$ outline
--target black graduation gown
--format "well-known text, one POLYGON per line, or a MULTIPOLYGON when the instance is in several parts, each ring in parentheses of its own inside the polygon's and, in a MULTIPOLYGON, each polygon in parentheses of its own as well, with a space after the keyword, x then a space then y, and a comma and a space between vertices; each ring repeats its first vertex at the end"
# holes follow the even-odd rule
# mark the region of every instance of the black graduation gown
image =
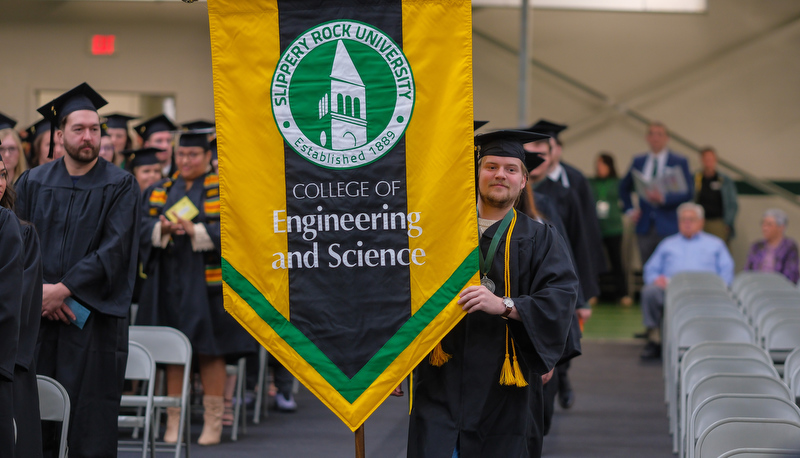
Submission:
MULTIPOLYGON (((221 286, 208 287, 205 276, 206 252, 194 252, 189 235, 173 236, 166 248, 153 247, 151 238, 158 216, 149 214, 149 195, 155 189, 161 186, 163 181, 148 189, 142 200, 141 248, 140 253, 147 277, 140 298, 137 322, 144 325, 158 325, 174 327, 186 334, 192 344, 195 354, 219 356, 227 356, 231 359, 257 351, 256 342, 224 308, 221 286)), ((214 245, 215 264, 219 264, 221 258, 219 221, 207 221, 204 209, 204 175, 196 179, 187 192, 184 178, 178 177, 168 191, 164 211, 170 208, 181 198, 188 196, 199 212, 192 222, 203 224, 214 245)))
POLYGON ((562 161, 561 164, 564 169, 570 184, 570 191, 576 196, 586 223, 584 231, 587 238, 589 247, 593 248, 590 252, 598 275, 607 271, 607 263, 602 248, 602 235, 596 210, 596 202, 589 182, 583 174, 576 168, 562 161))
MULTIPOLYGON (((562 356, 577 297, 578 282, 565 244, 551 225, 543 225, 519 213, 509 249, 511 276, 510 295, 514 300, 522 321, 510 320, 480 312, 469 314, 442 340, 442 348, 453 357, 441 367, 431 366, 426 358, 416 369, 413 384, 413 406, 410 418, 408 449, 408 457, 450 458, 457 443, 462 458, 489 457, 537 457, 541 455, 542 426, 542 390, 541 375, 550 371, 562 356), (501 368, 504 363, 506 324, 516 345, 518 360, 528 386, 523 388, 499 385, 501 368)), ((504 235, 488 275, 495 283, 498 297, 504 293, 504 253, 507 249, 504 235)), ((481 249, 486 252, 499 222, 485 231, 480 240, 481 249)))
POLYGON ((597 296, 599 292, 598 275, 592 251, 597 248, 590 245, 585 229, 587 225, 576 195, 560 184, 546 178, 535 185, 535 193, 546 195, 552 199, 566 230, 568 241, 571 246, 575 261, 575 268, 584 297, 589 298, 597 296))
POLYGON ((36 458, 42 456, 42 441, 39 409, 38 386, 36 377, 34 356, 40 326, 42 305, 42 260, 38 236, 32 224, 22 224, 22 238, 24 249, 23 297, 22 302, 19 339, 14 378, 14 408, 18 434, 16 446, 16 457, 36 458))
POLYGON ((23 261, 24 257, 20 224, 13 212, 0 206, 0 457, 14 457, 14 437, 13 420, 14 414, 13 391, 14 368, 17 354, 22 297, 23 261))
MULTIPOLYGON (((32 222, 39 233, 43 263, 43 281, 50 284, 61 282, 73 293, 71 297, 91 311, 82 331, 76 326, 46 319, 42 319, 37 348, 36 371, 59 381, 69 394, 72 403, 68 443, 71 456, 116 456, 117 421, 127 359, 128 341, 127 319, 136 268, 136 254, 138 250, 138 213, 139 187, 132 175, 105 161, 99 159, 93 168, 75 182, 69 177, 63 158, 25 172, 17 183, 18 196, 17 212, 21 219, 32 222)), ((56 428, 48 428, 42 432, 46 457, 55 452, 56 428)))
MULTIPOLYGON (((549 197, 539 193, 535 193, 534 198, 537 210, 542 218, 553 225, 557 231, 564 239, 574 265, 575 260, 566 230, 555 206, 549 197)), ((548 435, 555 409, 555 400, 559 387, 558 379, 560 370, 556 370, 548 383, 543 386, 543 434, 548 435)), ((581 355, 581 340, 582 334, 578 320, 573 318, 564 352, 557 366, 565 366, 573 358, 581 355)), ((578 288, 577 308, 586 304, 582 293, 582 289, 578 288)), ((525 208, 523 203, 522 208, 525 208)))

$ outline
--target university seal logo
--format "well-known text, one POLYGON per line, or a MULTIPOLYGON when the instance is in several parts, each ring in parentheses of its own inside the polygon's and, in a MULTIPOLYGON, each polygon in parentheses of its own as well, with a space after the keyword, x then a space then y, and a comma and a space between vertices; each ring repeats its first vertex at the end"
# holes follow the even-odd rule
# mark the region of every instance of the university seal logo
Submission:
POLYGON ((271 101, 275 120, 284 139, 300 156, 321 167, 336 169, 350 169, 366 165, 378 159, 391 150, 403 135, 412 114, 415 98, 415 87, 411 69, 403 52, 389 36, 371 25, 356 21, 338 20, 320 24, 304 32, 284 51, 276 67, 271 87, 271 101))

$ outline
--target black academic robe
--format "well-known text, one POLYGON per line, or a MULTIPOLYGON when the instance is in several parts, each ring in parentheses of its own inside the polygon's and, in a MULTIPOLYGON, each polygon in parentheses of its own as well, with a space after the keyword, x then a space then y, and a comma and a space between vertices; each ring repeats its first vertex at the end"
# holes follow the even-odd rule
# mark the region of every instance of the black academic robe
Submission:
MULTIPOLYGON (((582 333, 577 319, 573 319, 571 325, 564 353, 558 364, 559 370, 554 371, 550 381, 543 386, 543 434, 548 435, 555 410, 555 400, 559 387, 558 379, 560 368, 566 368, 571 359, 581 355, 581 341, 582 333)), ((563 237, 570 253, 571 259, 575 265, 575 260, 566 230, 557 210, 550 197, 536 192, 533 197, 540 217, 554 226, 559 234, 563 237)), ((582 307, 586 306, 581 287, 578 289, 578 298, 576 307, 582 307)), ((523 193, 523 197, 528 195, 523 193)))
POLYGON ((24 270, 22 287, 23 295, 21 314, 19 342, 17 354, 14 381, 14 406, 17 429, 16 457, 37 458, 42 456, 42 441, 39 409, 38 386, 36 377, 34 356, 40 326, 42 305, 42 262, 39 239, 34 226, 30 224, 22 224, 22 235, 24 250, 24 270))
POLYGON ((561 164, 564 169, 570 184, 570 190, 576 196, 586 223, 584 232, 588 240, 589 246, 594 248, 590 251, 594 263, 596 272, 601 274, 607 271, 607 264, 602 248, 602 235, 596 210, 596 202, 589 182, 580 170, 562 161, 561 164))
POLYGON ((14 369, 18 346, 18 339, 22 298, 23 260, 24 256, 20 224, 13 212, 0 206, 0 457, 14 457, 14 435, 13 420, 14 414, 13 391, 14 369))
MULTIPOLYGON (((42 319, 37 348, 36 371, 40 374, 52 377, 61 383, 69 394, 72 403, 68 444, 72 456, 116 456, 117 421, 127 359, 128 339, 127 319, 136 268, 136 254, 138 250, 138 213, 139 187, 132 175, 105 161, 99 159, 91 170, 73 182, 62 158, 25 172, 17 183, 17 212, 20 218, 34 224, 39 234, 42 254, 44 284, 62 283, 72 292, 72 298, 91 311, 83 329, 57 321, 42 319)), ((46 457, 55 451, 56 428, 42 431, 46 457)))
POLYGON ((212 250, 213 262, 207 257, 208 251, 194 251, 189 235, 173 235, 167 246, 162 248, 153 245, 152 238, 154 226, 159 220, 158 214, 150 215, 149 195, 157 188, 162 188, 164 182, 158 183, 146 191, 142 201, 141 246, 140 255, 147 276, 140 297, 137 323, 144 325, 158 325, 174 327, 186 334, 190 341, 196 354, 219 356, 227 356, 231 359, 257 351, 256 342, 224 308, 221 285, 209 286, 206 280, 206 266, 210 263, 219 266, 221 259, 219 219, 208 220, 204 207, 205 192, 204 181, 207 174, 196 179, 187 192, 185 179, 177 177, 167 191, 167 199, 163 209, 167 210, 186 195, 200 212, 191 222, 203 224, 214 246, 212 250))
POLYGON ((599 293, 598 275, 592 250, 602 246, 592 247, 585 231, 587 224, 576 196, 560 184, 547 178, 534 185, 535 193, 549 196, 552 200, 565 227, 575 260, 575 269, 580 281, 580 285, 585 298, 596 297, 599 293))
MULTIPOLYGON (((520 315, 520 320, 506 320, 501 317, 480 312, 469 314, 442 340, 442 348, 453 357, 441 367, 431 366, 426 358, 415 370, 413 385, 413 407, 410 418, 408 449, 408 457, 450 458, 457 443, 462 458, 493 457, 537 457, 541 455, 542 426, 542 389, 541 376, 551 370, 562 356, 577 297, 578 284, 566 246, 553 227, 536 222, 520 213, 512 234, 511 247, 506 247, 504 235, 488 275, 495 283, 498 297, 504 293, 504 253, 508 250, 510 257, 510 294, 520 315), (513 339, 520 367, 529 386, 525 387, 499 385, 499 379, 505 355, 506 325, 513 339)), ((484 231, 479 247, 486 253, 499 222, 484 231)))

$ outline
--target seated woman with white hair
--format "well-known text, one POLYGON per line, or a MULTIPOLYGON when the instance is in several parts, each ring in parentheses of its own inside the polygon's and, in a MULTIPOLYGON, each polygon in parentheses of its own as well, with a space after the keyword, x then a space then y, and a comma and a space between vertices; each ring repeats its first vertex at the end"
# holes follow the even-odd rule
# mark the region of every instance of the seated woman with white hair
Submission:
POLYGON ((754 243, 750 249, 745 270, 781 273, 793 283, 797 283, 800 273, 798 269, 798 246, 795 241, 785 236, 785 230, 788 220, 786 213, 779 209, 770 209, 764 212, 761 224, 762 233, 765 238, 754 243))

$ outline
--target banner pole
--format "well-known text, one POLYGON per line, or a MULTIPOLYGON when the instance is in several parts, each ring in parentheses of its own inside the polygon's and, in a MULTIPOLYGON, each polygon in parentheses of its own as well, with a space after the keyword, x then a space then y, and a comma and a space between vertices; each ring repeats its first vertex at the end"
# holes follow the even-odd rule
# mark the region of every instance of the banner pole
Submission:
POLYGON ((363 424, 354 432, 355 438, 355 458, 365 458, 365 449, 364 428, 363 424))

